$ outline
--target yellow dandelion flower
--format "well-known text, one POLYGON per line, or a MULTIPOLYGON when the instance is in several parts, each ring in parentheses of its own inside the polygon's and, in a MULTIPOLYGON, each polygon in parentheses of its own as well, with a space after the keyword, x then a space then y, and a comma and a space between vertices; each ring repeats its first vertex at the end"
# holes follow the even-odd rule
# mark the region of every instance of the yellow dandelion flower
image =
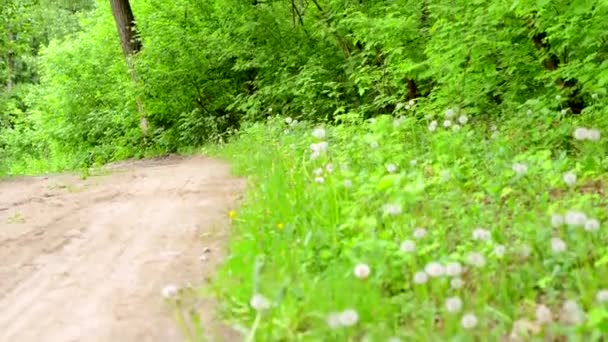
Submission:
POLYGON ((228 215, 229 215, 230 220, 231 219, 235 219, 237 215, 236 211, 232 210, 231 210, 228 215))
POLYGON ((283 223, 279 223, 278 222, 277 227, 279 230, 283 230, 285 226, 284 225, 283 223))

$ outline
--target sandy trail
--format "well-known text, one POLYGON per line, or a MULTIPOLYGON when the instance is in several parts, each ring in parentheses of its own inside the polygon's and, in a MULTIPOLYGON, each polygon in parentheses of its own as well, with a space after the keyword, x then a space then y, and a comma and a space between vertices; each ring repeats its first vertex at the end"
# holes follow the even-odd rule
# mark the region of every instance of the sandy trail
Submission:
MULTIPOLYGON (((160 161, 131 162, 113 166, 109 174, 82 179, 67 175, 23 179, 0 182, 0 341, 38 342, 103 341, 183 341, 169 307, 159 293, 167 283, 183 284, 199 283, 209 277, 222 259, 228 227, 227 214, 243 189, 245 183, 229 176, 229 167, 218 161, 201 158, 171 158, 160 161), (209 248, 206 261, 199 260, 205 248, 209 248)), ((237 341, 236 337, 212 319, 211 303, 202 301, 197 306, 207 324, 219 335, 218 341, 237 341)))

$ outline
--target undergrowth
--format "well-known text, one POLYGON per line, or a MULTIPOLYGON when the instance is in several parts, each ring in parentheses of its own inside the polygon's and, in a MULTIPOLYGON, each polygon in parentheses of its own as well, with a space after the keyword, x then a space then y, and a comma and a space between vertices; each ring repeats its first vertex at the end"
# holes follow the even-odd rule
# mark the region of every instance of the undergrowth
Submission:
POLYGON ((600 134, 607 124, 592 113, 581 117, 530 111, 496 120, 469 117, 450 108, 440 115, 411 115, 417 105, 410 103, 398 117, 382 116, 367 121, 342 116, 343 125, 319 127, 278 116, 247 127, 217 153, 233 162, 235 172, 249 178, 249 189, 243 205, 233 215, 233 235, 229 257, 215 283, 226 319, 247 329, 251 341, 387 341, 410 340, 422 341, 475 340, 483 341, 560 339, 598 341, 608 333, 608 230, 602 225, 606 220, 606 141, 600 134))

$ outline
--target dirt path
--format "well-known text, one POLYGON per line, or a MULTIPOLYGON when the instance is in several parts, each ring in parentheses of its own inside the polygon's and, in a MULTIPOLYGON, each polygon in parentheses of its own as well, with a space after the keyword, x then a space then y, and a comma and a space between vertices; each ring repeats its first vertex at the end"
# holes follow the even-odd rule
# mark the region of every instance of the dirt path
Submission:
MULTIPOLYGON (((91 177, 85 180, 72 176, 60 176, 33 178, 0 182, 0 341, 38 342, 101 341, 183 341, 160 290, 167 284, 199 283, 212 274, 222 257, 227 231, 227 213, 243 189, 243 182, 229 176, 229 168, 221 162, 200 158, 171 158, 166 160, 128 163, 113 166, 109 175, 91 177), (205 248, 209 248, 206 261, 199 260, 205 248)), ((205 312, 207 324, 213 324, 209 302, 201 302, 199 310, 205 312)), ((215 329, 225 335, 217 340, 235 340, 235 336, 214 325, 215 329)))

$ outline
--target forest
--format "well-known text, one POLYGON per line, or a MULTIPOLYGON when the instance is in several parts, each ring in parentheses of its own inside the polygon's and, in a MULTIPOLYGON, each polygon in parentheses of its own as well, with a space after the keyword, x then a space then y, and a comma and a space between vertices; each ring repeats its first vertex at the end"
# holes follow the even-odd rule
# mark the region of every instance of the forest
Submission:
MULTIPOLYGON (((201 153, 229 160, 236 172, 250 182, 242 206, 230 214, 233 227, 228 260, 212 283, 224 320, 242 328, 247 341, 294 341, 575 340, 600 341, 608 332, 608 232, 601 222, 608 219, 606 208, 608 100, 608 4, 606 0, 137 0, 2 0, 0 11, 0 177, 90 169, 115 161, 179 154, 201 153), (120 17, 118 5, 128 4, 130 17, 120 17)), ((187 328, 197 324, 196 314, 186 314, 187 328)))

